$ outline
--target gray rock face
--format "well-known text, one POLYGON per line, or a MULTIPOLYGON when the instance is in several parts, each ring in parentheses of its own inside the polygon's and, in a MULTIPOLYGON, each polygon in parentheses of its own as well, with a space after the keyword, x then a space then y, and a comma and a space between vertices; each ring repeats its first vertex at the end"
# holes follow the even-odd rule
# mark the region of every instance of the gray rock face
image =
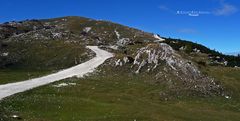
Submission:
POLYGON ((184 73, 185 74, 187 74, 191 73, 192 74, 194 78, 198 78, 200 76, 200 72, 191 62, 184 59, 172 49, 172 47, 164 43, 159 43, 161 44, 151 44, 147 46, 140 49, 137 53, 135 57, 134 65, 140 65, 141 63, 141 61, 145 60, 146 62, 147 63, 152 65, 154 66, 151 66, 150 70, 154 70, 160 63, 162 61, 166 62, 166 63, 172 70, 176 71, 180 71, 184 73))

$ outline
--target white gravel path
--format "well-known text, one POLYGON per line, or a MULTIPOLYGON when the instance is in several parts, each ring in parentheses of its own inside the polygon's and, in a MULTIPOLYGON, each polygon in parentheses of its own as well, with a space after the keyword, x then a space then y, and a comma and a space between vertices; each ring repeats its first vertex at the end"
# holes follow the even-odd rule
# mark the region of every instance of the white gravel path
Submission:
POLYGON ((80 77, 84 75, 85 74, 93 72, 95 68, 102 64, 106 60, 109 58, 113 57, 113 54, 110 53, 106 51, 100 49, 96 46, 87 46, 87 47, 96 53, 96 57, 95 57, 90 60, 86 62, 70 68, 45 76, 38 78, 28 80, 20 82, 12 83, 1 85, 0 86, 0 100, 1 100, 6 97, 13 95, 17 93, 23 92, 37 87, 41 86, 57 81, 71 77, 77 76, 80 77))

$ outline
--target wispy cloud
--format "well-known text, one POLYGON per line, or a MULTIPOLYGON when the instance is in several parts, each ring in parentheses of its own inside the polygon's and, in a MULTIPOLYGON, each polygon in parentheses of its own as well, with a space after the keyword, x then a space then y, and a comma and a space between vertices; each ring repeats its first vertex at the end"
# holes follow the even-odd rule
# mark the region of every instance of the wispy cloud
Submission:
POLYGON ((217 9, 214 11, 213 12, 214 15, 219 16, 226 16, 231 15, 237 12, 238 12, 238 8, 235 6, 231 4, 225 3, 225 1, 224 0, 220 0, 221 7, 217 9))
POLYGON ((170 10, 167 6, 163 5, 158 6, 159 9, 163 11, 169 11, 170 10))
POLYGON ((211 11, 199 10, 177 10, 177 11, 173 9, 169 8, 169 6, 163 5, 159 5, 158 8, 162 11, 163 11, 174 14, 179 15, 197 16, 204 15, 209 15, 209 14, 217 16, 228 16, 234 14, 238 12, 238 8, 232 4, 228 3, 224 0, 213 0, 217 2, 216 3, 218 7, 214 8, 216 9, 211 11))
POLYGON ((175 14, 175 11, 167 6, 165 5, 159 5, 158 8, 162 11, 170 13, 175 14))

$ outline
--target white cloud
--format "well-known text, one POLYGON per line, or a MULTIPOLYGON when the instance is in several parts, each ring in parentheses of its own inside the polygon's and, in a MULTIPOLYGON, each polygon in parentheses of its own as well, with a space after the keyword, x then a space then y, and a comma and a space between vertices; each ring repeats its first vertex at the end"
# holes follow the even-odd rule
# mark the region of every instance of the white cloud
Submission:
POLYGON ((215 14, 213 15, 222 16, 226 16, 231 15, 237 12, 238 10, 235 6, 230 4, 224 3, 223 2, 221 8, 218 9, 213 12, 215 14))

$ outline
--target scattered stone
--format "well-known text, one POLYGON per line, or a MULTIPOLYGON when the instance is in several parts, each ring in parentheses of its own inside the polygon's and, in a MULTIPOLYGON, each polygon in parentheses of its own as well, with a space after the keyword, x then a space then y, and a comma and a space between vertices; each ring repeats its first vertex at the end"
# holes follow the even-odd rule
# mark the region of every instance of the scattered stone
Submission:
POLYGON ((187 50, 186 49, 186 47, 183 46, 178 49, 181 51, 187 50))
POLYGON ((153 41, 156 42, 162 42, 166 40, 162 38, 161 39, 160 35, 154 34, 153 37, 158 40, 153 41))
POLYGON ((200 53, 200 49, 199 51, 196 47, 195 49, 194 47, 193 52, 200 53))
POLYGON ((145 60, 143 60, 138 68, 138 70, 134 73, 139 73, 141 68, 145 66, 147 63, 147 61, 145 60))
POLYGON ((16 119, 20 120, 23 119, 19 116, 17 115, 13 115, 10 117, 16 119))
POLYGON ((116 30, 114 31, 117 37, 117 39, 120 39, 120 35, 118 31, 116 30))
POLYGON ((55 38, 61 38, 62 36, 62 34, 60 33, 54 33, 56 32, 52 33, 54 39, 55 38))
POLYGON ((122 38, 118 40, 117 43, 118 46, 124 46, 130 43, 130 39, 128 38, 122 38))
POLYGON ((86 27, 82 30, 87 33, 90 31, 91 31, 92 28, 90 27, 86 27))
POLYGON ((224 61, 224 65, 227 66, 228 65, 228 61, 224 61))
POLYGON ((6 52, 1 54, 3 55, 1 56, 5 57, 9 55, 9 54, 10 53, 6 52))
POLYGON ((121 60, 122 59, 119 59, 115 62, 115 66, 122 66, 123 64, 121 60))
POLYGON ((124 63, 125 64, 129 62, 129 61, 128 57, 124 57, 123 59, 124 63))
POLYGON ((231 97, 226 95, 225 97, 226 99, 230 99, 231 97))
POLYGON ((108 47, 114 50, 118 50, 118 46, 114 45, 108 47))
POLYGON ((61 84, 53 85, 53 87, 61 88, 60 87, 72 86, 75 86, 77 84, 75 83, 59 83, 61 84))

